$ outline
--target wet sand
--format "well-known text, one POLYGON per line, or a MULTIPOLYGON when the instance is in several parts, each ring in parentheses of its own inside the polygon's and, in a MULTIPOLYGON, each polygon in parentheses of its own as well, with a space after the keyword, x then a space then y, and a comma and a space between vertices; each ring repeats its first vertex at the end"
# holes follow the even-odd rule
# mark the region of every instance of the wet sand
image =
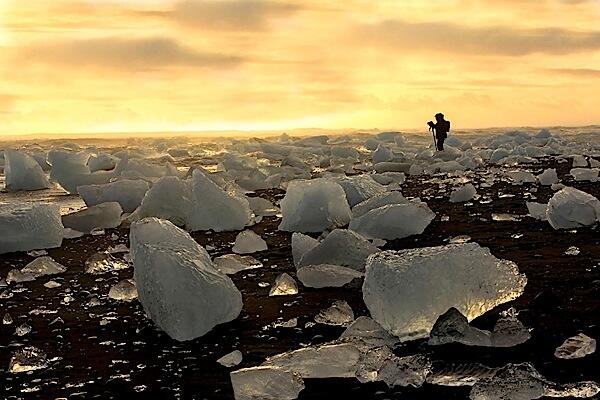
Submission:
MULTIPOLYGON (((14 319, 13 325, 0 325, 0 391, 5 399, 52 399, 60 397, 94 399, 178 398, 185 399, 233 399, 228 370, 215 361, 236 348, 244 353, 243 367, 259 365, 266 357, 309 344, 321 343, 338 338, 343 329, 321 325, 304 327, 319 311, 339 299, 348 301, 357 316, 369 314, 362 300, 360 279, 340 289, 309 289, 301 286, 299 295, 268 298, 269 287, 260 288, 258 282, 271 282, 283 271, 295 276, 291 255, 290 234, 277 231, 278 219, 270 216, 252 228, 268 242, 269 250, 253 255, 264 263, 263 268, 239 273, 231 277, 244 295, 244 308, 238 320, 218 327, 204 337, 188 342, 176 342, 155 328, 137 301, 122 303, 106 298, 111 285, 134 274, 132 268, 109 274, 95 276, 84 273, 84 262, 91 255, 119 243, 128 244, 128 229, 107 230, 104 236, 90 236, 64 241, 61 249, 51 249, 47 253, 68 268, 67 273, 13 286, 0 297, 0 317, 7 311, 14 319), (23 345, 33 345, 45 351, 49 358, 60 357, 46 369, 27 374, 8 374, 6 370, 12 353, 23 345), (298 328, 269 328, 270 323, 287 320, 298 317, 298 328), (32 331, 24 337, 14 335, 15 327, 25 322, 32 326, 32 331), (42 285, 51 279, 63 284, 58 289, 47 289, 42 285), (99 297, 103 304, 95 307, 85 306, 93 295, 99 297), (67 294, 75 299, 67 304, 60 304, 67 294), (65 322, 48 325, 58 316, 65 322), (44 309, 52 313, 34 313, 44 309), (106 326, 99 323, 108 317, 106 326)), ((427 353, 441 364, 452 362, 477 362, 490 366, 501 366, 507 363, 530 362, 548 379, 558 382, 600 379, 600 353, 576 360, 557 360, 553 355, 555 348, 567 338, 581 332, 600 340, 600 234, 597 228, 584 228, 573 231, 556 231, 547 223, 522 216, 520 221, 492 221, 492 213, 528 214, 525 201, 546 202, 554 192, 547 186, 531 194, 532 184, 513 185, 503 180, 486 189, 478 186, 479 194, 489 195, 492 203, 450 204, 448 200, 450 186, 419 177, 409 177, 402 190, 405 196, 420 196, 438 216, 422 235, 390 242, 382 249, 402 249, 446 244, 450 237, 466 235, 483 246, 489 247, 495 256, 514 261, 529 278, 525 293, 515 301, 500 306, 474 321, 477 327, 491 329, 500 312, 512 306, 520 311, 519 319, 532 330, 532 339, 517 347, 506 349, 479 348, 456 345, 431 348, 423 340, 407 343, 395 352, 400 355, 427 353), (581 252, 578 256, 563 255, 570 246, 577 246, 581 252)), ((466 399, 470 389, 425 385, 421 388, 388 388, 384 383, 362 384, 353 379, 308 380, 299 399, 466 399)), ((545 160, 541 163, 525 168, 539 174, 545 167, 556 167, 563 182, 600 198, 600 183, 574 183, 566 176, 571 164, 545 160)), ((215 246, 212 257, 230 253, 236 233, 197 233, 192 234, 200 244, 215 246)), ((34 258, 22 253, 0 255, 0 276, 5 277, 10 269, 23 266, 34 258)), ((270 200, 282 199, 283 191, 272 190, 256 193, 270 200)))

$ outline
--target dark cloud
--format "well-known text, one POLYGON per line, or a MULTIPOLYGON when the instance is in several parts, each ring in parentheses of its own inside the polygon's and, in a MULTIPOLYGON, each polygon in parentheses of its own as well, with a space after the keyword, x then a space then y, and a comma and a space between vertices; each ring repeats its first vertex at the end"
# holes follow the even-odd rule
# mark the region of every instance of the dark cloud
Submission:
POLYGON ((163 11, 142 11, 137 13, 142 15, 166 18, 175 23, 202 29, 241 31, 257 31, 266 29, 271 18, 288 16, 302 9, 300 5, 269 0, 183 0, 176 3, 172 9, 163 11))
POLYGON ((232 66, 243 61, 240 57, 218 53, 202 52, 183 46, 171 39, 165 38, 151 38, 129 39, 112 37, 104 38, 38 43, 20 50, 19 55, 22 62, 35 62, 98 66, 119 69, 152 69, 167 66, 181 65, 199 67, 210 67, 215 68, 232 66))
POLYGON ((399 20, 388 20, 379 23, 368 25, 363 25, 357 28, 356 35, 361 38, 369 44, 378 44, 391 46, 403 50, 420 51, 436 51, 452 53, 481 54, 520 56, 534 53, 563 54, 588 51, 600 50, 600 31, 577 31, 553 28, 537 29, 525 29, 506 27, 468 27, 456 24, 443 22, 421 23, 411 23, 399 20))

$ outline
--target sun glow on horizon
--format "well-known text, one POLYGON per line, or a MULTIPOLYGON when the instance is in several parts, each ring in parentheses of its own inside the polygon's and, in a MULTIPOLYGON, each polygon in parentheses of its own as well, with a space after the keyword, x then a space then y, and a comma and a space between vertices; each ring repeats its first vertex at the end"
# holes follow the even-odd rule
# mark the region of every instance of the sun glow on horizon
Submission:
POLYGON ((266 131, 300 128, 419 128, 439 110, 447 114, 457 127, 588 125, 600 122, 597 94, 600 89, 600 31, 597 27, 600 5, 597 0, 545 0, 537 2, 482 0, 393 1, 389 0, 292 0, 113 0, 102 2, 87 0, 6 0, 0 3, 0 135, 29 134, 48 132, 266 131))

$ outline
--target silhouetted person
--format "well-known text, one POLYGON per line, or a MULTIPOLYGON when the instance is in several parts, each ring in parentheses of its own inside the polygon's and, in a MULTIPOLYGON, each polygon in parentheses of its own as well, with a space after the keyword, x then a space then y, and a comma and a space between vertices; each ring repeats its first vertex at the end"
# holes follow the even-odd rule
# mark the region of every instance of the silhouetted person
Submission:
POLYGON ((448 135, 451 126, 450 121, 445 120, 442 113, 435 114, 436 124, 429 120, 428 124, 430 128, 434 133, 436 141, 436 146, 438 151, 443 151, 444 149, 443 144, 448 135))

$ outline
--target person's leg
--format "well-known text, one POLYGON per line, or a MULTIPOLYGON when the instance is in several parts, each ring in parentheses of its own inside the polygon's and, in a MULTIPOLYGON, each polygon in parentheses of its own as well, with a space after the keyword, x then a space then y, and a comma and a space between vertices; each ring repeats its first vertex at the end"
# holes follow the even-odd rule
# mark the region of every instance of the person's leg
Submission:
POLYGON ((439 138, 437 139, 438 149, 439 151, 443 151, 444 149, 444 144, 445 138, 439 138))

